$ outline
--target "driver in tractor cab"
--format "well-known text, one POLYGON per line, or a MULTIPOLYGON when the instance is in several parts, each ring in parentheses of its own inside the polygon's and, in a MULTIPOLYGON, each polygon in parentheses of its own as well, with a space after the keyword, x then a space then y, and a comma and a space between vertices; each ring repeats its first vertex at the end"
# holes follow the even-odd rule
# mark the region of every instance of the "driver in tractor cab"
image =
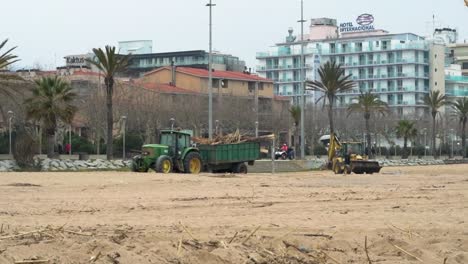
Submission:
POLYGON ((345 169, 344 172, 346 175, 350 170, 351 162, 351 158, 352 154, 351 150, 349 150, 345 153, 344 158, 345 169))

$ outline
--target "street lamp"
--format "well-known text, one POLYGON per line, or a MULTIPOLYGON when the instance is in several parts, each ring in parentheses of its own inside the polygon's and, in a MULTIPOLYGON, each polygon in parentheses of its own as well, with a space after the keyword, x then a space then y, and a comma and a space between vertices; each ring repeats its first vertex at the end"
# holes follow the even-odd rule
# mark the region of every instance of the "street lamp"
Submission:
POLYGON ((301 20, 297 21, 301 23, 301 60, 300 64, 301 70, 300 69, 301 75, 301 99, 300 106, 301 112, 300 127, 301 125, 300 137, 301 159, 305 159, 305 139, 304 141, 305 135, 304 123, 305 101, 305 87, 304 56, 304 24, 306 21, 303 16, 304 12, 303 4, 303 0, 301 0, 301 20))
POLYGON ((9 155, 12 155, 12 120, 14 116, 13 110, 12 112, 11 110, 6 113, 9 115, 8 123, 9 125, 9 155))
POLYGON ((175 118, 170 118, 171 126, 171 130, 174 130, 175 118))
POLYGON ((450 129, 451 133, 451 156, 453 159, 454 155, 453 157, 454 153, 454 129, 450 129))
POLYGON ((259 123, 257 120, 255 123, 255 137, 258 137, 258 134, 259 130, 258 132, 259 123))
POLYGON ((213 115, 212 110, 213 106, 212 105, 212 56, 212 7, 217 5, 213 4, 212 5, 212 0, 210 0, 208 4, 205 5, 209 7, 209 44, 208 65, 208 82, 209 104, 209 120, 208 124, 209 134, 209 138, 211 139, 213 135, 212 136, 213 132, 212 115, 213 115))
POLYGON ((70 123, 69 128, 69 157, 71 157, 72 153, 72 143, 71 145, 72 141, 72 126, 70 123))
POLYGON ((423 129, 424 135, 424 156, 426 159, 427 151, 427 129, 425 128, 423 129))
POLYGON ((125 145, 126 147, 126 122, 127 116, 122 116, 121 119, 122 117, 123 134, 123 146, 122 159, 125 160, 126 154, 125 145))

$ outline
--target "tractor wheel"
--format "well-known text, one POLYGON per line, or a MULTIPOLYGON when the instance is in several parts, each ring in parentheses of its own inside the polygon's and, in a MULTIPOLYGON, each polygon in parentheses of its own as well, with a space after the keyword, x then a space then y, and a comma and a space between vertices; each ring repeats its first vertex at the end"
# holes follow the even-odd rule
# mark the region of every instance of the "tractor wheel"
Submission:
POLYGON ((138 173, 144 172, 148 172, 148 168, 146 168, 140 169, 138 164, 136 162, 132 162, 131 167, 131 171, 134 172, 140 172, 138 173))
POLYGON ((345 173, 347 174, 351 174, 352 173, 351 166, 349 165, 345 165, 345 173))
POLYGON ((244 164, 246 163, 238 163, 233 166, 233 170, 231 170, 235 173, 243 174, 247 174, 248 170, 246 165, 244 164))
POLYGON ((173 167, 170 157, 163 155, 158 158, 155 165, 155 171, 159 173, 163 173, 166 174, 171 172, 173 167))
POLYGON ((184 171, 185 173, 196 174, 200 173, 202 168, 202 162, 199 153, 195 152, 191 152, 187 154, 184 160, 184 171))
POLYGON ((342 164, 340 163, 336 163, 334 168, 333 170, 335 174, 342 174, 343 172, 342 168, 342 164))

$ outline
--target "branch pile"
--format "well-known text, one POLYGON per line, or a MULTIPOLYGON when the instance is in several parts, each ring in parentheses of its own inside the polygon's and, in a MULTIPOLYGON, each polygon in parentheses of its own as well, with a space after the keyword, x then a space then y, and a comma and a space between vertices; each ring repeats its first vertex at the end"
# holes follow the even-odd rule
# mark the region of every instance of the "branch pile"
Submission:
POLYGON ((274 139, 274 135, 273 134, 264 136, 257 137, 253 137, 245 135, 240 133, 237 129, 236 132, 224 135, 215 135, 212 139, 206 138, 196 137, 192 137, 192 141, 198 144, 209 145, 233 144, 235 144, 247 142, 269 142, 274 139))

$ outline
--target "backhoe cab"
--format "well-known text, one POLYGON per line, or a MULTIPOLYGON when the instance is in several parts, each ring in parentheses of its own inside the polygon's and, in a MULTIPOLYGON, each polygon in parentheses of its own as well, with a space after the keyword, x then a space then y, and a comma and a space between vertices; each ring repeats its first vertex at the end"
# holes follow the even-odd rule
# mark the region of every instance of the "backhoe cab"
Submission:
POLYGON ((333 135, 325 135, 320 138, 320 142, 325 146, 328 151, 328 159, 327 168, 335 172, 335 174, 340 174, 344 173, 349 174, 352 172, 358 174, 362 174, 364 173, 369 174, 378 173, 382 167, 381 167, 377 161, 368 160, 368 156, 364 154, 364 147, 362 142, 341 142, 336 135, 332 134, 333 135))

